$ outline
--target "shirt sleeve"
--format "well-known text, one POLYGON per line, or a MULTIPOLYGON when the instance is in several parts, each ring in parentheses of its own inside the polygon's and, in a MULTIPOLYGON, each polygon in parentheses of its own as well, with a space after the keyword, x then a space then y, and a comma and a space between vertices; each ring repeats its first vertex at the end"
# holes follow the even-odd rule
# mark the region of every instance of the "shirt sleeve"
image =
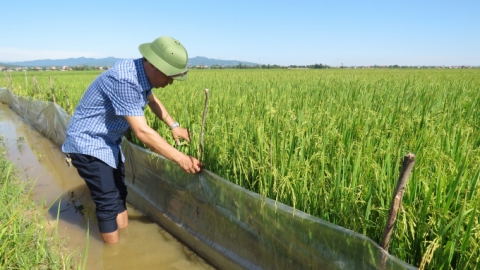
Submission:
POLYGON ((142 97, 141 93, 138 89, 137 85, 133 82, 127 79, 123 78, 115 81, 113 87, 110 97, 116 115, 123 116, 143 116, 144 114, 142 103, 142 97))

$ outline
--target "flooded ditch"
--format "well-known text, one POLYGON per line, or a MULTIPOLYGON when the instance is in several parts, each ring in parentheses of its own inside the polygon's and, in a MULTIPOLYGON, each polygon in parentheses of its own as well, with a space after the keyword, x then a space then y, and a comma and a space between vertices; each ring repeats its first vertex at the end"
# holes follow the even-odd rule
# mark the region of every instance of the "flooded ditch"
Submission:
POLYGON ((31 198, 40 204, 44 201, 47 207, 46 215, 52 227, 56 224, 57 214, 59 214, 58 235, 67 239, 67 248, 72 251, 84 252, 87 241, 87 228, 89 228, 87 269, 214 269, 211 266, 171 235, 132 206, 128 204, 129 222, 129 227, 120 231, 120 242, 114 245, 107 245, 103 243, 95 221, 94 206, 84 182, 78 175, 75 167, 68 167, 64 160, 64 156, 59 147, 30 126, 24 123, 23 119, 10 109, 8 105, 0 104, 0 135, 7 149, 7 156, 16 166, 23 178, 35 182, 34 192, 31 198))

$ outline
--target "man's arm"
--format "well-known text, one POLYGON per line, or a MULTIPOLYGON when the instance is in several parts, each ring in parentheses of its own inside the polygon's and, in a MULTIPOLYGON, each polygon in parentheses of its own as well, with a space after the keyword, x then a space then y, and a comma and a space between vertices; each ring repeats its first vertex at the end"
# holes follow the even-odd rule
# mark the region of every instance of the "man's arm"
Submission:
POLYGON ((126 121, 128 122, 132 130, 138 139, 144 143, 148 147, 153 151, 163 156, 168 159, 173 161, 180 165, 180 167, 188 173, 195 173, 201 171, 202 164, 196 159, 192 157, 186 155, 182 153, 173 147, 167 142, 155 131, 149 127, 144 116, 125 116, 126 121))
POLYGON ((167 124, 169 126, 170 126, 175 122, 173 118, 170 116, 168 112, 164 106, 153 93, 147 97, 149 101, 148 105, 157 117, 167 124))
MULTIPOLYGON (((173 117, 170 116, 168 112, 164 106, 153 93, 147 97, 149 101, 148 105, 157 117, 163 121, 166 125, 170 127, 175 121, 174 121, 173 117)), ((190 142, 190 140, 188 132, 186 129, 179 127, 171 129, 172 133, 172 134, 178 146, 179 143, 180 145, 179 138, 182 138, 190 142)))

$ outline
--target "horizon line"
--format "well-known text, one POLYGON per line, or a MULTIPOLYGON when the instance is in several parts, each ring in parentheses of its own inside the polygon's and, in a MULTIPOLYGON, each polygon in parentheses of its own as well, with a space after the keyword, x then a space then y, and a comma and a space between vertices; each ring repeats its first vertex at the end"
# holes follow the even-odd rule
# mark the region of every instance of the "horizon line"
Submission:
MULTIPOLYGON (((252 62, 248 61, 238 60, 228 60, 211 58, 203 56, 196 56, 187 59, 201 58, 205 58, 209 60, 218 61, 235 62, 239 62, 239 64, 245 63, 252 64, 247 66, 267 66, 292 67, 290 66, 301 67, 320 65, 330 67, 389 67, 393 66, 404 67, 480 67, 480 64, 476 65, 466 64, 409 64, 408 65, 404 64, 403 65, 397 64, 368 64, 346 65, 341 64, 339 65, 330 65, 321 63, 301 64, 290 64, 286 65, 276 64, 265 64, 252 62)), ((0 64, 13 66, 22 67, 22 63, 40 61, 59 61, 81 59, 89 59, 98 60, 111 59, 111 58, 120 60, 139 59, 137 58, 119 58, 111 56, 100 58, 86 57, 82 56, 80 57, 74 57, 58 59, 39 59, 35 60, 15 61, 6 61, 4 62, 0 60, 0 64)), ((64 66, 62 65, 39 65, 37 64, 33 66, 43 67, 50 66, 64 66)), ((198 66, 223 66, 218 64, 211 64, 209 65, 195 65, 198 66)), ((31 65, 23 67, 29 67, 31 65)))

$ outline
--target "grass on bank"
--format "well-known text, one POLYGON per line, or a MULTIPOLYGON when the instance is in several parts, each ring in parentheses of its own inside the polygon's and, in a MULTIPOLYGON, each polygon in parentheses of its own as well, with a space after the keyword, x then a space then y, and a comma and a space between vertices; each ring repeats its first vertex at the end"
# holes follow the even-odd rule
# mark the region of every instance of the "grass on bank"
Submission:
POLYGON ((0 255, 0 269, 84 269, 81 265, 80 259, 77 253, 68 254, 61 244, 61 240, 53 229, 56 224, 49 224, 44 215, 29 195, 32 190, 32 186, 24 182, 19 178, 15 167, 8 159, 4 157, 5 150, 0 146, 0 255))

